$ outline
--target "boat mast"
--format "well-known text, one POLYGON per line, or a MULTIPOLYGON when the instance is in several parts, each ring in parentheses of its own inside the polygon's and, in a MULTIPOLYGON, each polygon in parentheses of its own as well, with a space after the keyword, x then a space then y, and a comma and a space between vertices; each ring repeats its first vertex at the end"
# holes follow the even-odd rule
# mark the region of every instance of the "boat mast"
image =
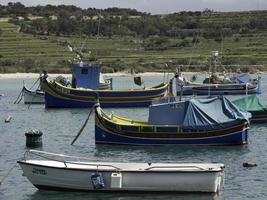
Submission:
POLYGON ((215 77, 215 75, 217 68, 216 70, 217 64, 217 60, 219 53, 218 51, 212 51, 211 54, 211 58, 209 70, 209 83, 208 96, 210 96, 211 79, 211 78, 215 77))
POLYGON ((97 34, 97 41, 99 38, 100 27, 101 13, 101 8, 99 11, 98 23, 97 34))

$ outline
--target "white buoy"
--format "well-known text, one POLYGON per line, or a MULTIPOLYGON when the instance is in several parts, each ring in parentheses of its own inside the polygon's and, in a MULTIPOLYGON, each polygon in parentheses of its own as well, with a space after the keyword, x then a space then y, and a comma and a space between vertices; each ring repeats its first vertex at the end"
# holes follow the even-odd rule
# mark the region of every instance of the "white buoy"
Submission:
POLYGON ((10 115, 5 119, 5 123, 9 123, 11 121, 12 117, 10 115))

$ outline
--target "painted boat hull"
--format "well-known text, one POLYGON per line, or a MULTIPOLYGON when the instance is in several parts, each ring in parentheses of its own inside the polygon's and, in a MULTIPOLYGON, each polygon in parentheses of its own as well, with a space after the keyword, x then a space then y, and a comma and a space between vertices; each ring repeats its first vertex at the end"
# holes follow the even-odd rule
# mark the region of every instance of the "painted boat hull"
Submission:
MULTIPOLYGON (((198 85, 184 85, 183 88, 183 95, 229 95, 233 95, 252 94, 260 94, 262 93, 260 85, 260 83, 258 84, 253 86, 247 89, 246 88, 246 84, 210 84, 212 85, 205 84, 197 86, 198 85)), ((177 95, 180 95, 180 91, 181 91, 179 84, 176 85, 177 91, 177 95)))
POLYGON ((129 90, 98 90, 80 89, 68 88, 55 83, 52 83, 43 78, 42 86, 45 92, 45 104, 46 108, 81 108, 92 107, 95 103, 96 97, 96 93, 98 94, 100 103, 104 107, 145 107, 150 106, 153 100, 167 95, 168 84, 163 84, 158 87, 151 88, 147 89, 129 90))
POLYGON ((267 123, 267 110, 263 110, 265 111, 247 111, 250 112, 252 115, 251 122, 254 123, 267 123))
MULTIPOLYGON (((27 177, 32 184, 39 189, 52 190, 75 191, 113 192, 219 192, 222 188, 224 183, 223 164, 210 164, 208 169, 199 169, 197 164, 189 164, 191 169, 187 169, 181 164, 169 164, 164 164, 165 167, 154 168, 147 163, 140 164, 134 163, 129 167, 137 169, 125 169, 121 168, 120 170, 108 167, 102 167, 101 164, 95 166, 77 165, 73 165, 66 163, 54 161, 49 161, 51 164, 45 164, 46 161, 41 165, 35 163, 29 160, 30 161, 18 161, 23 171, 23 175, 27 177), (91 179, 92 174, 98 172, 103 176, 104 187, 100 189, 94 189, 91 179), (112 173, 117 173, 119 172, 121 176, 121 184, 114 184, 114 178, 112 181, 112 173)), ((116 163, 111 165, 117 165, 116 163)))
POLYGON ((95 113, 95 144, 113 144, 136 145, 239 145, 248 143, 248 132, 249 128, 246 122, 230 127, 222 129, 205 131, 186 132, 182 132, 178 127, 158 126, 149 126, 138 127, 129 125, 125 126, 116 123, 106 119, 101 112, 98 106, 95 113))
POLYGON ((24 102, 26 104, 43 104, 45 103, 44 92, 34 91, 30 90, 25 87, 23 88, 24 102))

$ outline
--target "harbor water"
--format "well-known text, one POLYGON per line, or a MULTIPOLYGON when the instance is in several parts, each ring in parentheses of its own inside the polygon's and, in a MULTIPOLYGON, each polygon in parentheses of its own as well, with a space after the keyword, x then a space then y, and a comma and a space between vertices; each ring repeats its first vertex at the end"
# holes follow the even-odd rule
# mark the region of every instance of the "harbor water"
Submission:
MULTIPOLYGON (((44 105, 26 105, 22 102, 19 104, 13 104, 22 89, 22 80, 0 80, 0 94, 4 93, 5 97, 0 97, 0 179, 6 178, 0 187, 0 200, 10 199, 15 200, 69 200, 73 199, 77 200, 100 199, 124 200, 142 198, 143 200, 150 199, 182 199, 186 200, 215 199, 232 199, 239 200, 252 199, 263 200, 267 199, 267 124, 252 124, 249 133, 250 142, 248 145, 226 146, 132 146, 110 145, 95 145, 94 138, 94 115, 92 115, 86 127, 81 135, 74 145, 70 145, 72 141, 83 124, 89 112, 89 109, 45 109, 44 105), (22 171, 18 165, 15 165, 16 161, 22 157, 26 149, 26 142, 25 133, 31 129, 43 131, 43 146, 38 149, 50 152, 83 157, 87 157, 95 161, 148 162, 173 162, 190 161, 217 162, 225 164, 225 187, 221 194, 166 194, 144 193, 143 194, 111 193, 106 194, 100 193, 72 192, 41 191, 37 189, 22 175, 22 171), (257 164, 257 167, 249 168, 245 168, 241 165, 245 162, 252 162, 257 164), (5 118, 9 116, 13 117, 9 123, 5 123, 5 118), (5 177, 9 171, 15 164, 14 169, 5 177)), ((115 112, 121 115, 135 119, 147 119, 148 112, 147 108, 108 108, 104 111, 111 112, 115 112)), ((114 88, 124 88, 135 87, 133 81, 133 77, 113 77, 114 88)), ((144 78, 147 87, 155 85, 162 81, 162 76, 144 78)), ((262 81, 263 87, 267 88, 267 76, 263 75, 262 81)), ((26 80, 27 85, 31 86, 36 80, 26 80)), ((262 96, 264 101, 267 105, 267 95, 263 93, 262 96)))

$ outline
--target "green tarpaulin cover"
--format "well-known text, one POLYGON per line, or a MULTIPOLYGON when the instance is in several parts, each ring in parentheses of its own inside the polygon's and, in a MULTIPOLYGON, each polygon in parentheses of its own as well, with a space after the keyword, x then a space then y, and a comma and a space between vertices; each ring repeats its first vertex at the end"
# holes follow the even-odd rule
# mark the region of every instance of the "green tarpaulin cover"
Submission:
POLYGON ((256 95, 250 95, 248 96, 247 96, 243 98, 232 101, 235 105, 241 109, 248 111, 261 111, 265 110, 265 107, 261 102, 258 96, 256 95))

